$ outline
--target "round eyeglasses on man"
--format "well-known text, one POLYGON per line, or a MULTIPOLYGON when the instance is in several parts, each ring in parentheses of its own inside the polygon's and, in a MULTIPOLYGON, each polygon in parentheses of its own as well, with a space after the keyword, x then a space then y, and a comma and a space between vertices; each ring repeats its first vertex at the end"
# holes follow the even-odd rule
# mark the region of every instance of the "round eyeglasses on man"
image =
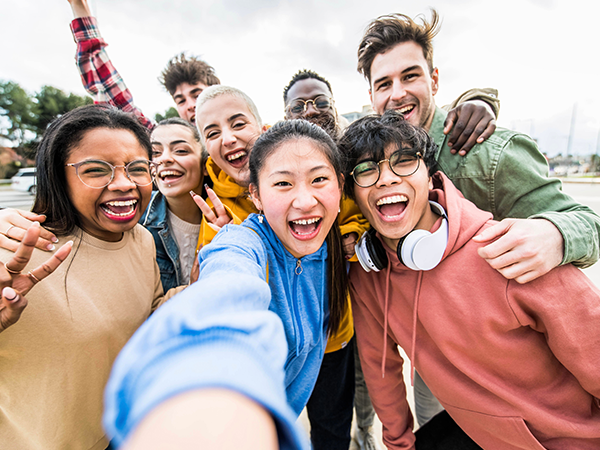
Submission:
POLYGON ((396 175, 402 177, 406 177, 412 175, 418 170, 422 156, 421 152, 413 153, 407 152, 407 148, 393 152, 389 159, 385 159, 378 162, 374 161, 364 161, 355 166, 351 174, 356 184, 360 187, 366 188, 374 185, 378 182, 381 173, 380 164, 387 162, 391 171, 396 175))
POLYGON ((128 179, 138 186, 145 186, 149 185, 154 181, 156 174, 156 164, 152 161, 140 159, 132 161, 125 165, 113 165, 105 161, 99 160, 86 160, 76 163, 70 163, 65 166, 74 167, 79 178, 86 186, 93 188, 103 188, 110 184, 114 178, 116 168, 123 168, 128 179))
POLYGON ((320 95, 312 99, 307 100, 299 99, 293 99, 290 103, 286 108, 291 114, 298 115, 305 113, 308 107, 308 103, 312 103, 315 109, 320 112, 325 112, 331 108, 333 104, 333 100, 325 95, 320 95))

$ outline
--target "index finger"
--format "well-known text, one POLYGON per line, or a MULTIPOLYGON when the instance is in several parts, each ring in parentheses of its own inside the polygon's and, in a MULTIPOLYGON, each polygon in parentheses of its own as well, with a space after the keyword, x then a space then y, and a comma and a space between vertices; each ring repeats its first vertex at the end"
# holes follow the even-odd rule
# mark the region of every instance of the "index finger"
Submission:
POLYGON ((29 261, 39 235, 40 227, 39 222, 33 222, 32 226, 28 228, 21 243, 12 257, 7 263, 13 271, 18 272, 23 270, 29 261))
POLYGON ((218 218, 225 216, 229 217, 224 207, 222 202, 218 196, 216 194, 210 187, 206 186, 206 191, 208 196, 213 204, 213 206, 218 218))
POLYGON ((193 199, 196 204, 200 209, 207 222, 211 223, 216 221, 217 219, 212 209, 204 199, 199 195, 192 191, 189 191, 193 199))

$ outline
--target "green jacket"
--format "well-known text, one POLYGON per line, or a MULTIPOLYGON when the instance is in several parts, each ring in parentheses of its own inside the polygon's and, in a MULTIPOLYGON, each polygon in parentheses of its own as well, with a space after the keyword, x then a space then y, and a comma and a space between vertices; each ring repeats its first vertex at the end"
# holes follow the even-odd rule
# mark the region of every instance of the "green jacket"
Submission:
POLYGON ((579 203, 563 192, 560 179, 548 178, 548 163, 533 140, 526 135, 498 127, 493 135, 482 144, 478 144, 464 157, 450 154, 447 144, 447 136, 443 134, 443 126, 447 113, 437 107, 429 133, 439 147, 436 157, 440 170, 446 174, 466 197, 481 209, 491 212, 496 220, 507 218, 542 218, 551 221, 560 231, 564 240, 564 255, 562 264, 571 263, 583 268, 592 265, 599 259, 600 253, 599 245, 600 219, 590 208, 579 203))

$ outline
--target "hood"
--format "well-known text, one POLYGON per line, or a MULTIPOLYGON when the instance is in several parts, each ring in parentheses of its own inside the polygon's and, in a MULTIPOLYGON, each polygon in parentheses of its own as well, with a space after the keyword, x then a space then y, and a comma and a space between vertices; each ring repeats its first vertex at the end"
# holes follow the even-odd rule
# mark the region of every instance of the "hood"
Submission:
MULTIPOLYGON (((479 209, 471 202, 467 200, 446 175, 439 171, 432 176, 433 188, 429 194, 429 200, 437 202, 445 209, 448 220, 448 243, 441 261, 461 248, 477 234, 493 217, 491 213, 479 209)), ((395 249, 390 249, 387 245, 383 244, 388 257, 388 264, 386 276, 386 292, 384 302, 384 320, 382 366, 382 376, 385 376, 385 364, 387 345, 388 301, 389 287, 391 271, 413 270, 408 268, 399 261, 395 249)), ((415 352, 416 346, 416 334, 418 315, 418 306, 423 275, 423 271, 419 271, 417 286, 414 294, 412 347, 410 356, 411 366, 411 385, 413 384, 415 352)), ((441 217, 435 224, 433 229, 437 229, 441 222, 441 217)))
POLYGON ((247 189, 240 186, 228 175, 209 157, 206 163, 206 168, 209 176, 213 182, 213 189, 220 198, 230 198, 245 197, 247 189))

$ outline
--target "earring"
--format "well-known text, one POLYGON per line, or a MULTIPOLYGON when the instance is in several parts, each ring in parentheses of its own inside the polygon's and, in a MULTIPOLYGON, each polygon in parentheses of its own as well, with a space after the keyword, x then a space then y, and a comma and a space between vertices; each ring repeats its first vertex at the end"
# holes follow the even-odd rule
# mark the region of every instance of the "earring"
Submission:
POLYGON ((259 214, 258 219, 259 223, 262 224, 264 219, 264 214, 263 216, 262 210, 259 210, 259 214))

